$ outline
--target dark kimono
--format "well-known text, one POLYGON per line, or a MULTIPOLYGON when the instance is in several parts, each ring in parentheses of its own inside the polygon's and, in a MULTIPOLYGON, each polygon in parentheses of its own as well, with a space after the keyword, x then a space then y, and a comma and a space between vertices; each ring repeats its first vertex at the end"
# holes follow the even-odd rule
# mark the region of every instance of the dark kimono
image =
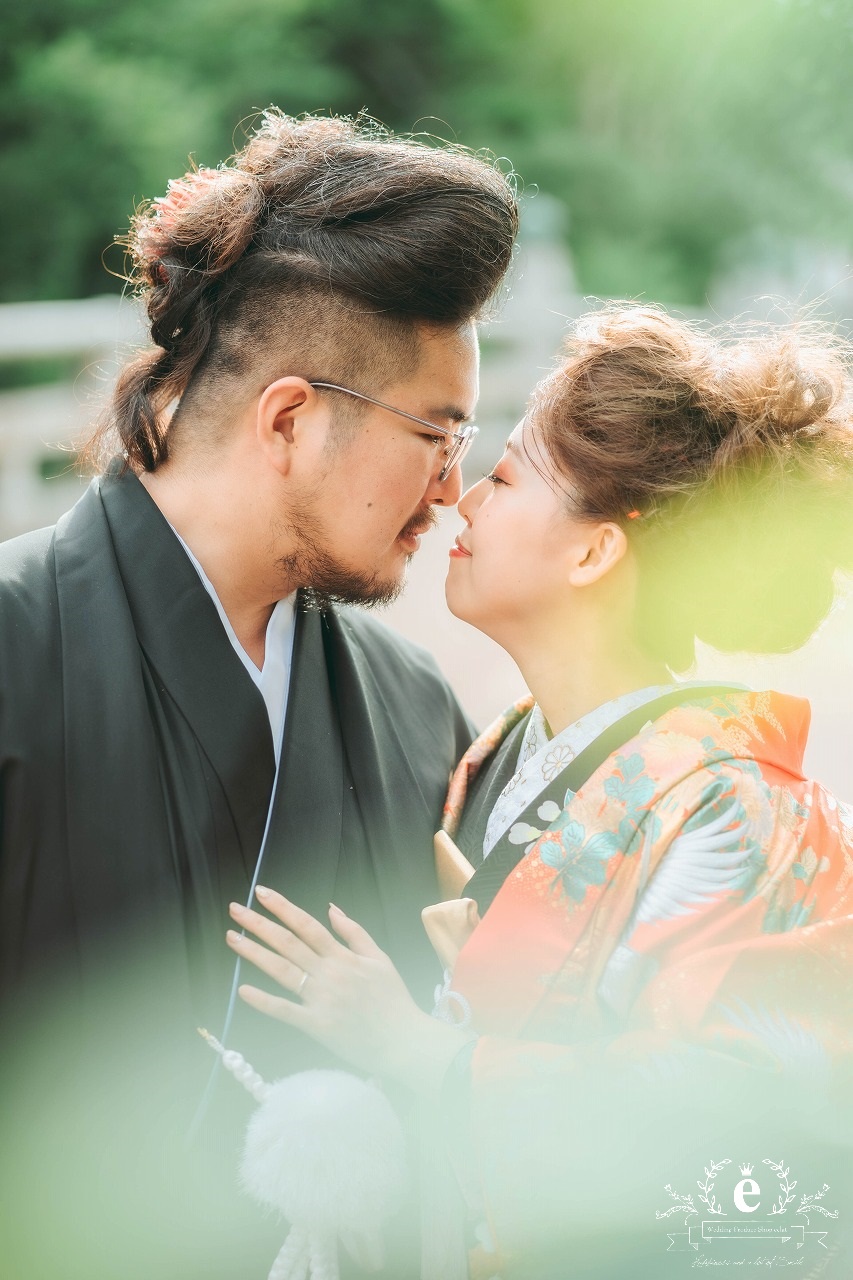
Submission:
MULTIPOLYGON (((135 476, 111 470, 57 525, 0 546, 0 988, 4 996, 7 1093, 20 1107, 38 1107, 75 1073, 85 1084, 62 1103, 62 1113, 90 1104, 100 1071, 129 1085, 122 1111, 146 1099, 172 1133, 184 1133, 212 1064, 193 1028, 200 1022, 221 1029, 234 963, 223 942, 229 900, 246 901, 263 834, 275 772, 274 747, 263 698, 235 654, 208 594, 166 522, 135 476)), ((471 736, 465 719, 430 657, 352 609, 312 610, 299 604, 282 758, 261 879, 322 919, 331 899, 363 923, 393 958, 418 996, 426 1001, 435 979, 434 960, 420 928, 419 910, 437 895, 430 847, 452 768, 471 736)), ((277 1074, 322 1061, 320 1052, 276 1025, 240 1006, 233 1036, 262 1069, 277 1074)), ((38 1196, 23 1190, 30 1134, 15 1131, 3 1165, 0 1202, 20 1196, 15 1222, 41 1200, 49 1222, 61 1220, 62 1186, 55 1186, 54 1149, 47 1141, 38 1196)), ((159 1276, 219 1275, 199 1234, 181 1265, 153 1249, 150 1265, 159 1276)), ((116 1261, 116 1242, 93 1251, 90 1223, 81 1275, 143 1275, 143 1262, 116 1261)), ((104 1135, 102 1158, 116 1182, 126 1175, 127 1144, 104 1135)), ((15 1275, 40 1276, 37 1248, 15 1262, 15 1275)), ((232 1150, 236 1137, 209 1124, 207 1141, 232 1150)), ((53 1274, 74 1275, 72 1244, 53 1274)), ((141 1229, 142 1206, 116 1232, 141 1229)), ((177 1234, 191 1212, 174 1204, 177 1234)))

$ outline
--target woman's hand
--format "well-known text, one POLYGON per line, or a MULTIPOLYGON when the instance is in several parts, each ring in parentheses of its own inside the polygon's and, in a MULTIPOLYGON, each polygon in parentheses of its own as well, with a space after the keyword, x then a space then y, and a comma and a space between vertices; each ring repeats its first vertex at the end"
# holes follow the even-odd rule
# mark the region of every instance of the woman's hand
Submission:
POLYGON ((229 915, 243 929, 254 934, 260 943, 229 930, 228 945, 298 999, 278 997, 246 985, 239 987, 240 998, 259 1011, 302 1030, 357 1067, 368 1072, 394 1078, 416 1090, 429 1092, 437 1089, 453 1057, 472 1038, 470 1034, 429 1017, 415 1003, 391 961, 359 924, 348 918, 338 907, 330 906, 329 919, 341 942, 325 926, 276 892, 258 886, 255 894, 276 921, 232 902, 229 915))

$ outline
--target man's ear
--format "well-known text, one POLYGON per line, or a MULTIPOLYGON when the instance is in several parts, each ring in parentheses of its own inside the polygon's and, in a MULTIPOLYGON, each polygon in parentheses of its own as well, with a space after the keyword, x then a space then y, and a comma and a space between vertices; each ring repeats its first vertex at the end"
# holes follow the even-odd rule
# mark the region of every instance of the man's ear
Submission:
POLYGON ((316 419, 319 407, 319 398, 314 387, 304 379, 296 376, 285 376, 267 386, 258 401, 256 427, 258 443, 271 465, 282 474, 287 474, 296 460, 297 450, 304 450, 311 444, 323 443, 325 431, 308 432, 308 426, 321 426, 316 419))
POLYGON ((624 531, 618 524, 610 522, 586 525, 587 532, 578 539, 575 556, 569 574, 569 583, 574 587, 587 586, 599 581, 625 558, 628 548, 628 541, 624 531))

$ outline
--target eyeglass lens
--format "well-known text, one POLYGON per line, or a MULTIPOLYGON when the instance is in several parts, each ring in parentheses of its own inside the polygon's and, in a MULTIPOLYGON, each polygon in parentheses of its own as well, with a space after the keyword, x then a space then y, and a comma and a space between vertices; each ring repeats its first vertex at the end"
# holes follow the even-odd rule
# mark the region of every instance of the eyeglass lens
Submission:
POLYGON ((444 481, 454 468, 463 460, 471 445, 477 428, 472 428, 463 433, 453 441, 447 453, 445 461, 438 478, 440 483, 444 481))

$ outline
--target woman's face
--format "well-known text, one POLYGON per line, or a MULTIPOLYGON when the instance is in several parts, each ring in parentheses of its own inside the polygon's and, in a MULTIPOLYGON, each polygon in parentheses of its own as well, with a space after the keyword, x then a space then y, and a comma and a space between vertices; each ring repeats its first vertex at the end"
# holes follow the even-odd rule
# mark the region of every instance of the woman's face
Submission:
POLYGON ((584 558, 584 545, 589 539, 590 525, 568 514, 566 498, 556 486, 566 483, 558 478, 551 482, 539 471, 548 471, 548 459, 524 422, 513 430, 505 451, 492 472, 463 494, 458 507, 466 525, 451 552, 446 591, 448 606, 455 615, 477 627, 513 652, 513 640, 524 634, 532 638, 538 627, 558 620, 570 605, 573 571, 584 558))

